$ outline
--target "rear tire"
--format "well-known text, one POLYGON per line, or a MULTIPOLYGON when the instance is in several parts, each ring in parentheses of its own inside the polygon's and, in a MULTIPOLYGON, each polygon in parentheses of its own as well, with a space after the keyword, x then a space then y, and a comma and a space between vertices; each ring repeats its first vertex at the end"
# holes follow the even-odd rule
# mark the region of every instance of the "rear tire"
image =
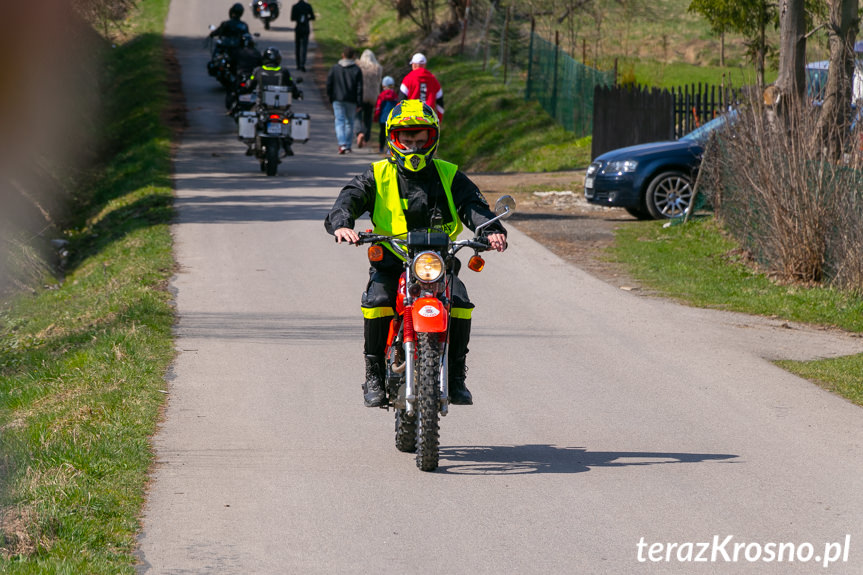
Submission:
POLYGON ((440 370, 440 347, 438 334, 420 333, 417 339, 417 445, 416 464, 422 471, 434 471, 439 466, 439 420, 440 398, 439 388, 440 370))
POLYGON ((274 143, 269 144, 265 144, 265 156, 266 176, 275 176, 278 170, 279 156, 279 143, 277 139, 274 143))
POLYGON ((396 447, 399 451, 407 453, 415 453, 417 450, 417 424, 416 415, 408 416, 406 410, 395 409, 395 439, 396 447))

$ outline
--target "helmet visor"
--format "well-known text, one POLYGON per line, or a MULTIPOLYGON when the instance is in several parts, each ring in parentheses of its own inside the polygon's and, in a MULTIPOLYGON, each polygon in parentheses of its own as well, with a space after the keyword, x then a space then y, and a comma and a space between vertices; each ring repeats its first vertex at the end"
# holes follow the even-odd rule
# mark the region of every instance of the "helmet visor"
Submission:
POLYGON ((424 127, 418 128, 399 128, 390 131, 390 139, 397 148, 404 153, 408 154, 413 153, 421 153, 432 148, 436 141, 434 130, 424 127))

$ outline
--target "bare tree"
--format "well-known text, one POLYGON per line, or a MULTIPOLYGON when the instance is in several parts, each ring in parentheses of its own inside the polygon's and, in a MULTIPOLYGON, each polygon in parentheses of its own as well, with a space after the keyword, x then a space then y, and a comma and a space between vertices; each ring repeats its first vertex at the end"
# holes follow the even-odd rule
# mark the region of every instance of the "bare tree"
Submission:
POLYGON ((735 31, 743 34, 749 57, 756 64, 756 79, 759 86, 764 87, 765 62, 773 49, 767 38, 767 27, 776 20, 777 6, 773 0, 692 0, 689 7, 689 11, 701 14, 708 22, 715 33, 721 35, 728 31, 735 31))
POLYGON ((790 102, 792 107, 803 101, 805 90, 805 67, 806 33, 805 0, 780 0, 779 14, 780 18, 780 39, 779 72, 775 85, 779 94, 779 101, 782 108, 787 110, 789 106, 783 104, 790 102))
POLYGON ((852 83, 855 61, 853 48, 859 26, 859 0, 828 0, 830 7, 829 21, 827 29, 830 51, 830 62, 824 99, 816 131, 816 137, 826 157, 835 161, 840 159, 842 154, 842 143, 848 130, 851 119, 852 83))

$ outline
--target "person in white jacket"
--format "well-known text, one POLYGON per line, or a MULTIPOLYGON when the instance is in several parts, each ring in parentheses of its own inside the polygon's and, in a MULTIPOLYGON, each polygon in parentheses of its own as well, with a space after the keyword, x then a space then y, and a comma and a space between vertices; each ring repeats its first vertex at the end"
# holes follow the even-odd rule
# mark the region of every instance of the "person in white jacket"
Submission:
POLYGON ((372 50, 365 49, 357 63, 363 73, 363 99, 357 115, 357 132, 356 137, 357 145, 360 149, 371 140, 371 133, 374 110, 380 90, 383 68, 378 62, 372 50))

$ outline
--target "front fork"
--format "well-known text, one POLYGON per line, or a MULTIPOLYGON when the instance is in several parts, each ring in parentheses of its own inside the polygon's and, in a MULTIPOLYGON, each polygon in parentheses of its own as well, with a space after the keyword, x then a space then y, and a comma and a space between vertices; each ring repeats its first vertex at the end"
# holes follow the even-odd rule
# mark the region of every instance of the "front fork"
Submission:
MULTIPOLYGON (((412 305, 407 305, 404 312, 404 320, 403 331, 406 368, 405 373, 405 390, 406 410, 409 415, 414 415, 416 406, 415 343, 417 334, 414 329, 412 313, 412 305)), ((440 356, 439 381, 439 402, 441 415, 445 416, 448 412, 448 341, 447 332, 438 332, 442 337, 442 352, 440 356)))

